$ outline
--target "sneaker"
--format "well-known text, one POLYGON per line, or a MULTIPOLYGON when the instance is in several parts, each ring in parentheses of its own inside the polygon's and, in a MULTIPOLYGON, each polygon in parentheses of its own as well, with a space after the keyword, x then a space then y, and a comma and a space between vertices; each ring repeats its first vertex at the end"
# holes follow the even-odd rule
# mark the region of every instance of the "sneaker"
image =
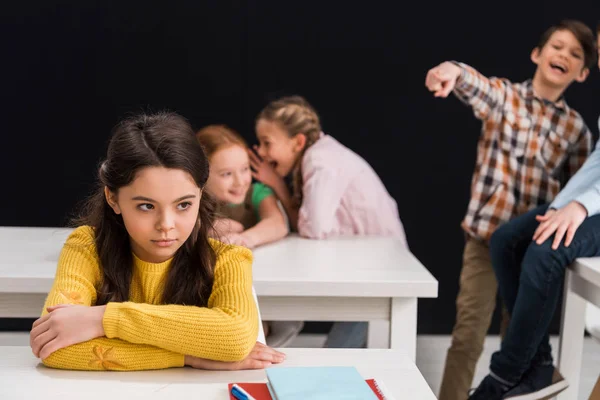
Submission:
POLYGON ((568 383, 554 366, 550 365, 534 365, 525 375, 519 384, 508 392, 503 399, 518 400, 544 400, 553 398, 568 387, 568 383))
POLYGON ((269 324, 269 333, 266 339, 267 345, 274 348, 285 347, 291 343, 298 335, 304 326, 304 321, 272 321, 267 324, 269 324))
POLYGON ((512 388, 502 383, 490 375, 487 375, 476 389, 471 391, 469 394, 468 400, 500 400, 504 399, 504 395, 512 388))

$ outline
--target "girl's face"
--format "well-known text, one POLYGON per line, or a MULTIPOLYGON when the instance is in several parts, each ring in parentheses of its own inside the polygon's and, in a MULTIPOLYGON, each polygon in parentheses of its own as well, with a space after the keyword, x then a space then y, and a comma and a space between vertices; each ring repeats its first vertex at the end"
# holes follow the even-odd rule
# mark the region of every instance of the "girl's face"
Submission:
POLYGON ((239 145, 232 145, 215 152, 210 158, 210 173, 206 188, 215 198, 223 202, 234 204, 238 204, 243 203, 247 192, 251 184, 252 179, 247 149, 239 145))
POLYGON ((262 119, 260 119, 256 125, 257 138, 259 143, 258 152, 259 156, 273 167, 278 175, 282 177, 289 175, 300 156, 302 150, 305 144, 305 135, 300 133, 295 136, 290 138, 285 130, 280 127, 277 123, 262 119))
POLYGON ((125 227, 130 237, 131 246, 134 253, 137 257, 146 262, 157 263, 163 262, 173 257, 177 250, 183 245, 190 235, 198 220, 199 207, 202 193, 190 174, 182 170, 159 167, 148 167, 138 171, 132 183, 119 189, 117 193, 113 193, 105 189, 107 201, 115 213, 122 215, 125 227))

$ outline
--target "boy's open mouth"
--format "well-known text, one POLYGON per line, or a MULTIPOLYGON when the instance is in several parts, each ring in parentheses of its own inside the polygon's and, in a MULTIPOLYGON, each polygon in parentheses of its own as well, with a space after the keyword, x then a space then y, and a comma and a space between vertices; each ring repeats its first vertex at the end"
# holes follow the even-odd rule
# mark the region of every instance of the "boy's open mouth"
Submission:
POLYGON ((568 71, 567 66, 561 63, 550 63, 550 67, 554 70, 564 74, 565 73, 568 71))

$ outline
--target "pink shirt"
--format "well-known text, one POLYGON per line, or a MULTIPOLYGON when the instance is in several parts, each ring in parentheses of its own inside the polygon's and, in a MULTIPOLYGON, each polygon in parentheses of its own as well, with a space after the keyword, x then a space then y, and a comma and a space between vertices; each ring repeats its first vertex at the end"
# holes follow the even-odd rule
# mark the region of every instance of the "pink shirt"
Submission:
POLYGON ((324 135, 306 151, 302 160, 303 188, 303 200, 299 211, 298 228, 300 235, 305 237, 319 239, 340 235, 367 235, 394 236, 400 238, 406 247, 405 232, 399 216, 396 202, 390 195, 374 170, 365 160, 329 135, 324 135))

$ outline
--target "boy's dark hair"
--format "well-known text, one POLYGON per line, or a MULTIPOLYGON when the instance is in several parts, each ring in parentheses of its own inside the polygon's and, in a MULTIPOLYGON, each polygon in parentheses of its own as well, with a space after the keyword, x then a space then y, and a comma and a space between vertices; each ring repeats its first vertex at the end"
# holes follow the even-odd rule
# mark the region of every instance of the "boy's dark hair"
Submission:
POLYGON ((587 25, 580 21, 576 20, 563 20, 552 26, 543 33, 537 46, 540 51, 546 44, 551 36, 557 31, 566 30, 571 32, 579 42, 582 47, 584 54, 584 67, 590 69, 595 63, 597 54, 595 37, 591 29, 587 25))

